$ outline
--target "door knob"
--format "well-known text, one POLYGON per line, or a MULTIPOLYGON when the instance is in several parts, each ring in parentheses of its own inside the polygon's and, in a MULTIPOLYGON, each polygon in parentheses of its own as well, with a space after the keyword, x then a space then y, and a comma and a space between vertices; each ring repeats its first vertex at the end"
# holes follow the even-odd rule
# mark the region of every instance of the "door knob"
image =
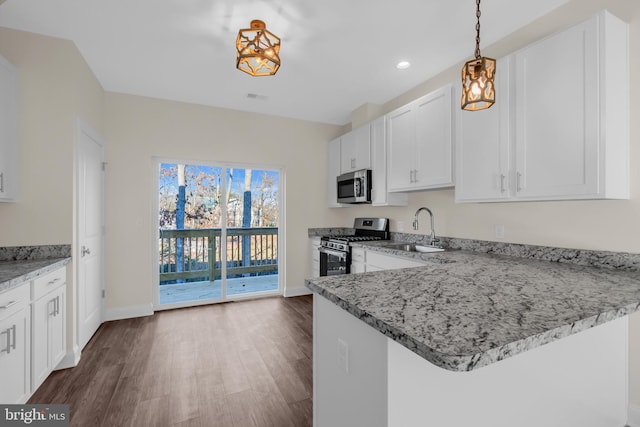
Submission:
POLYGON ((81 255, 83 257, 90 254, 90 249, 84 246, 82 246, 81 255))

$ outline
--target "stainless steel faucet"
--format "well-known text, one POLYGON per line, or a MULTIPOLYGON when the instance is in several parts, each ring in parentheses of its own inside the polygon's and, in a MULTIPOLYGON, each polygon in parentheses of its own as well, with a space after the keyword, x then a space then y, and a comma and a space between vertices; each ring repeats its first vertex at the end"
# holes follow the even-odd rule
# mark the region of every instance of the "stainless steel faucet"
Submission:
POLYGON ((416 212, 414 216, 413 225, 413 229, 417 231, 419 227, 418 217, 419 213, 423 210, 429 213, 430 217, 430 224, 431 228, 430 239, 430 245, 434 246, 440 241, 436 238, 434 224, 434 217, 432 212, 429 208, 425 207, 420 207, 416 212))

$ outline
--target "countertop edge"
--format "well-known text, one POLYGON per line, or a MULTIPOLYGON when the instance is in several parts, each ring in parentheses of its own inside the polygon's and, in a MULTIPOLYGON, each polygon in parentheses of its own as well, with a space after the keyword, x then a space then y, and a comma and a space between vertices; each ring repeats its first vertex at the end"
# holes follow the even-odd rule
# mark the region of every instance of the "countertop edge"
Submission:
POLYGON ((33 270, 11 279, 0 284, 0 293, 14 288, 37 277, 48 273, 64 266, 70 263, 72 259, 71 257, 66 257, 64 258, 56 258, 37 260, 39 262, 47 263, 46 265, 37 267, 33 270))
POLYGON ((426 360, 439 367, 453 372, 468 372, 497 362, 591 328, 633 313, 640 310, 640 304, 631 304, 621 308, 606 311, 590 317, 512 342, 496 348, 470 355, 448 355, 433 351, 430 347, 423 343, 389 325, 385 322, 306 279, 305 286, 313 292, 325 298, 352 315, 426 360))

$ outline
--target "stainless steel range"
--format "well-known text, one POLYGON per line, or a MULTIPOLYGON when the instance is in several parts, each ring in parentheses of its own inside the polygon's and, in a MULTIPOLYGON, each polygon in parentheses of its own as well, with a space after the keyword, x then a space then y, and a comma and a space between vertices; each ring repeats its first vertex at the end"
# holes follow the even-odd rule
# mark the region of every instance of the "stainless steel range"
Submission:
POLYGON ((389 222, 388 218, 356 218, 354 221, 354 235, 343 235, 325 236, 321 238, 320 257, 320 276, 329 276, 349 273, 351 261, 350 246, 350 242, 357 242, 389 239, 389 222))

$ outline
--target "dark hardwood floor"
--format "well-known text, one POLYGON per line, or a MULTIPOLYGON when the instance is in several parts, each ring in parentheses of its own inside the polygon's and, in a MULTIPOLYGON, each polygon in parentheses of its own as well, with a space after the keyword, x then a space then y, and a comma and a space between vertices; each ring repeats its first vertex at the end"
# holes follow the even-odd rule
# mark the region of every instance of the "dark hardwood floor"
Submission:
POLYGON ((158 312, 154 316, 109 322, 102 325, 83 351, 78 367, 53 372, 32 397, 28 403, 62 403, 70 405, 72 426, 183 426, 247 427, 258 426, 292 427, 312 426, 312 296, 291 298, 270 298, 158 312))

